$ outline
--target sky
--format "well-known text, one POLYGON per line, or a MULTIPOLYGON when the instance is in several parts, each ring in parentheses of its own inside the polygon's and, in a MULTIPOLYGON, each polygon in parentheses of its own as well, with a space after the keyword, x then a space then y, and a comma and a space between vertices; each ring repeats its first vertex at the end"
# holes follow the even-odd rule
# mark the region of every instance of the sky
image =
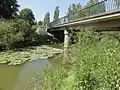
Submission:
POLYGON ((64 16, 65 15, 65 11, 66 13, 68 8, 72 3, 78 3, 78 2, 82 4, 83 5, 89 1, 87 0, 18 0, 18 4, 20 5, 20 9, 19 7, 20 10, 25 8, 29 8, 32 9, 33 12, 37 21, 42 20, 43 22, 44 17, 46 12, 50 12, 51 18, 51 22, 53 19, 53 14, 56 6, 59 6, 60 8, 60 17, 64 16))

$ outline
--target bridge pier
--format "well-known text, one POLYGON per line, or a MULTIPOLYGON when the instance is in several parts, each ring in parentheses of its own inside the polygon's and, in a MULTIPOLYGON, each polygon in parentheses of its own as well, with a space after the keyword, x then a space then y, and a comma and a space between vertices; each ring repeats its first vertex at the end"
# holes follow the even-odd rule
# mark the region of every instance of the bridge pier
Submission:
POLYGON ((64 47, 67 48, 69 44, 69 34, 67 30, 64 30, 64 47))

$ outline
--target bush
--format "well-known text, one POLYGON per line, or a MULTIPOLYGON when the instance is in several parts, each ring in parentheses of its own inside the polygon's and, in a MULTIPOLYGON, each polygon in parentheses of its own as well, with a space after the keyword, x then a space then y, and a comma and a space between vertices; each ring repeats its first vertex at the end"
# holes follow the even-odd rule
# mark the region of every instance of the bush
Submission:
POLYGON ((80 30, 80 32, 78 34, 79 41, 78 42, 74 47, 75 47, 73 51, 74 53, 74 71, 77 85, 76 86, 76 90, 117 90, 119 89, 120 81, 120 69, 119 65, 120 61, 120 49, 119 42, 117 39, 110 35, 106 34, 101 35, 100 33, 95 33, 97 32, 90 31, 90 29, 86 29, 84 30, 80 30))
POLYGON ((65 80, 67 76, 67 72, 63 69, 56 69, 56 71, 52 70, 54 69, 52 68, 47 67, 44 71, 45 71, 45 75, 43 76, 46 78, 43 79, 39 77, 41 76, 40 73, 35 75, 34 77, 35 78, 29 81, 27 86, 26 86, 24 90, 31 90, 29 89, 34 90, 65 90, 63 86, 65 85, 64 81, 65 82, 64 78, 65 80))
POLYGON ((0 45, 3 46, 4 46, 8 49, 16 47, 18 47, 23 44, 21 43, 27 40, 29 40, 29 36, 31 32, 31 30, 30 32, 31 27, 29 23, 21 19, 18 19, 14 20, 1 20, 0 23, 0 45))
POLYGON ((32 25, 31 29, 32 31, 36 31, 38 27, 37 25, 32 25))
MULTIPOLYGON (((45 33, 45 34, 43 33, 39 33, 39 35, 36 31, 38 27, 37 25, 30 26, 32 25, 28 24, 30 23, 22 19, 13 19, 7 20, 3 19, 1 20, 0 21, 0 49, 12 49, 16 48, 23 47, 31 45, 37 45, 46 43, 47 39, 48 39, 48 35, 45 33)), ((44 29, 45 28, 39 28, 41 29, 45 32, 44 29)), ((42 32, 41 30, 40 32, 42 32)))

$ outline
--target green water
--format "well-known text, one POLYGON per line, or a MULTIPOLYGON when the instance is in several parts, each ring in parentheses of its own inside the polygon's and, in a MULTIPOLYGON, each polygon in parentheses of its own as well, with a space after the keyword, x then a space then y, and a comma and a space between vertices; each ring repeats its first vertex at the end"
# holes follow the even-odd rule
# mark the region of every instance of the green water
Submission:
POLYGON ((62 65, 62 62, 60 61, 56 61, 56 59, 51 58, 50 60, 46 59, 33 61, 32 62, 28 62, 24 64, 17 66, 11 66, 0 64, 0 90, 23 90, 23 89, 28 82, 28 80, 32 78, 32 77, 36 72, 40 72, 41 74, 41 78, 43 75, 43 70, 46 65, 49 65, 55 68, 56 68, 62 65))
POLYGON ((15 66, 9 66, 5 64, 0 64, 0 90, 24 90, 24 88, 28 82, 28 80, 30 80, 36 72, 40 72, 41 74, 41 78, 44 74, 43 71, 45 66, 46 68, 46 65, 49 65, 53 67, 54 68, 55 68, 59 67, 63 65, 62 63, 62 59, 60 54, 59 56, 56 57, 56 55, 54 58, 48 59, 35 60, 31 62, 27 62, 21 65, 15 66))

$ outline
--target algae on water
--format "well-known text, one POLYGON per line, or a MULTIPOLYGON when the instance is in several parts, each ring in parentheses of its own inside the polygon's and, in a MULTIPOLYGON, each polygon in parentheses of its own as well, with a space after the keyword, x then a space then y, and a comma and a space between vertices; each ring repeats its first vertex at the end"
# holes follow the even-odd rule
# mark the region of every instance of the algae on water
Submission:
POLYGON ((60 49, 49 47, 45 45, 41 46, 38 46, 30 48, 25 49, 27 50, 17 51, 12 51, 0 52, 0 63, 7 63, 9 65, 16 65, 21 64, 27 61, 38 60, 40 59, 52 57, 54 55, 58 53, 62 53, 63 51, 60 49))

